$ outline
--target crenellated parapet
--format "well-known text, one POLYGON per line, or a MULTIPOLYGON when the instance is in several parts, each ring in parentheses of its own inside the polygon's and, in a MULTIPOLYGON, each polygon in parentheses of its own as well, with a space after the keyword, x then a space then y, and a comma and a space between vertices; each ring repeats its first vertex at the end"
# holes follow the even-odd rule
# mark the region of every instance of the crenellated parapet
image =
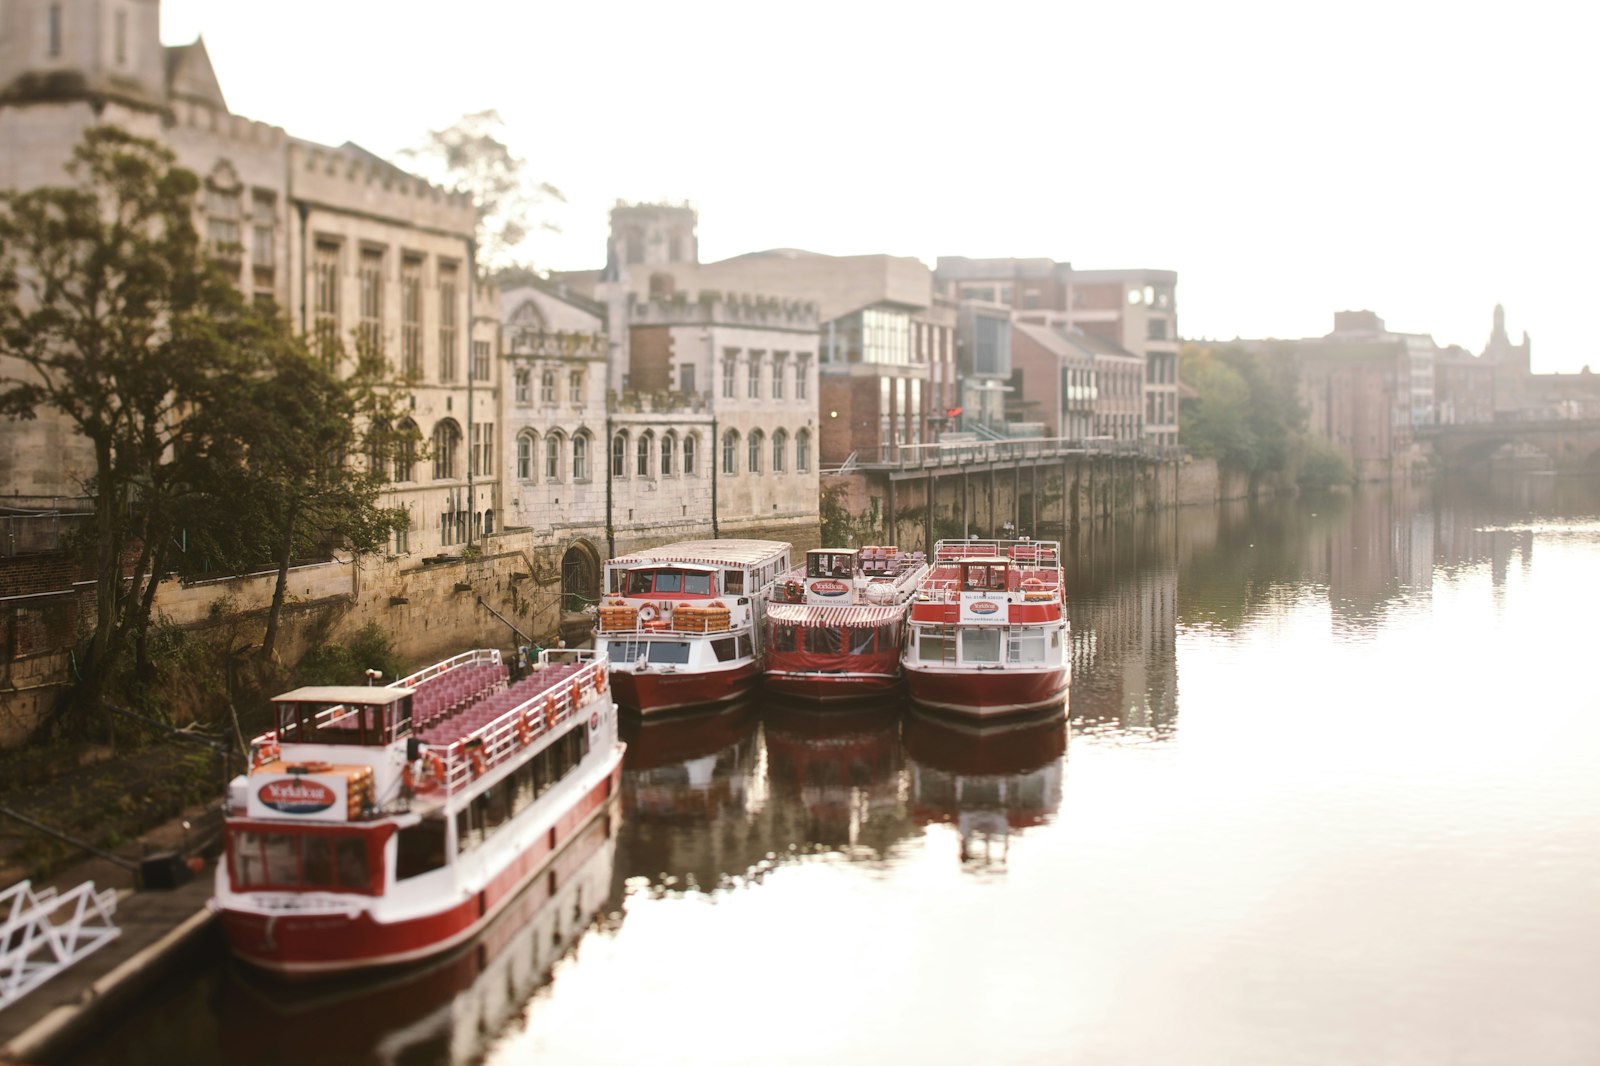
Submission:
POLYGON ((226 149, 229 145, 265 149, 283 149, 289 138, 282 128, 234 114, 197 101, 177 100, 172 103, 172 113, 175 126, 187 130, 200 131, 221 142, 218 149, 226 149))
POLYGON ((633 326, 670 325, 720 325, 812 331, 819 328, 819 312, 816 302, 772 296, 704 290, 694 296, 681 292, 650 298, 630 297, 629 320, 633 326))
POLYGON ((606 359, 609 351, 609 342, 605 333, 556 330, 546 330, 534 327, 508 329, 505 337, 507 359, 549 358, 586 361, 606 359))
POLYGON ((442 188, 352 144, 333 148, 291 138, 289 145, 289 170, 292 195, 337 209, 360 211, 405 220, 410 224, 455 231, 469 238, 476 227, 476 213, 471 195, 442 188))
POLYGON ((711 398, 709 393, 697 391, 688 393, 671 390, 650 392, 630 390, 621 392, 611 391, 607 394, 608 411, 615 414, 634 414, 705 413, 711 410, 711 398))

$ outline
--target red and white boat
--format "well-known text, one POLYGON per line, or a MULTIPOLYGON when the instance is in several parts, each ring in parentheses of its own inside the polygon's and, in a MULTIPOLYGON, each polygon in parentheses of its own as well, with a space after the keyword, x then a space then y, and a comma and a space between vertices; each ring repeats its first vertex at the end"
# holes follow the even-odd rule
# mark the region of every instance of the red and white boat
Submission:
POLYGON ((213 905, 233 954, 256 967, 292 980, 333 975, 422 960, 473 938, 566 848, 619 789, 623 753, 604 658, 590 651, 544 651, 528 675, 512 682, 497 650, 476 650, 443 661, 388 687, 306 687, 275 698, 276 729, 254 741, 251 769, 231 782, 225 818, 226 861, 218 865, 213 905))
POLYGON ((623 707, 649 714, 728 702, 751 695, 761 678, 761 620, 774 586, 790 568, 790 544, 769 540, 732 539, 681 542, 617 557, 606 564, 606 595, 599 608, 593 644, 612 663, 616 698, 623 707))
POLYGON ((932 567, 912 601, 903 665, 910 697, 925 707, 982 718, 1040 711, 1064 703, 1070 682, 1066 613, 1059 544, 1053 541, 968 539, 938 542, 932 567))
POLYGON ((897 548, 872 546, 858 549, 815 549, 807 552, 804 566, 788 574, 776 590, 766 613, 766 654, 763 680, 768 691, 791 698, 820 702, 881 698, 894 692, 900 684, 900 655, 905 617, 911 599, 929 570, 922 553, 901 553, 897 548))

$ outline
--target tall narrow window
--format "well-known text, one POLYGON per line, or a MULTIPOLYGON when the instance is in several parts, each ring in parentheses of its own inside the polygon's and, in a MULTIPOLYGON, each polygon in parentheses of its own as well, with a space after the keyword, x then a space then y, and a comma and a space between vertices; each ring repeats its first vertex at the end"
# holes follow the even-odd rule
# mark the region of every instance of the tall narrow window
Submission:
POLYGON ((774 432, 772 439, 771 471, 775 473, 783 473, 786 466, 786 451, 788 443, 788 437, 784 430, 780 429, 774 432))
POLYGON ((660 449, 660 471, 663 476, 673 476, 674 470, 676 437, 669 432, 662 439, 660 449))
POLYGON ((808 472, 810 468, 810 432, 806 429, 800 429, 796 435, 796 471, 801 472, 808 472))
POLYGON ((322 358, 331 364, 338 350, 340 339, 340 248, 339 243, 319 240, 315 246, 313 268, 314 288, 313 299, 316 347, 322 358))
POLYGON ((636 449, 636 472, 638 477, 645 478, 650 477, 651 469, 651 450, 652 436, 647 431, 638 438, 636 449))
POLYGON ((753 430, 750 435, 747 444, 747 465, 749 473, 756 474, 761 472, 762 451, 764 444, 764 436, 760 430, 753 430))
POLYGON ((619 432, 612 438, 611 447, 611 473, 613 477, 626 477, 626 461, 628 446, 628 440, 626 432, 619 432))
POLYGON ((461 435, 458 425, 452 420, 446 420, 436 427, 433 437, 433 479, 438 480, 454 479, 458 476, 456 458, 461 441, 461 435))
POLYGON ((808 356, 802 356, 796 360, 795 379, 795 387, 794 392, 796 400, 805 400, 808 396, 808 391, 810 360, 808 356))
POLYGON ((489 341, 474 340, 471 342, 472 360, 471 370, 474 381, 488 381, 490 377, 492 346, 489 341))
POLYGON ((358 327, 358 334, 361 350, 358 354, 362 356, 371 356, 381 352, 382 283, 383 253, 380 249, 362 248, 360 252, 359 282, 360 302, 360 317, 358 327))
POLYGON ((259 296, 271 296, 275 277, 275 263, 276 195, 271 191, 256 189, 253 194, 251 205, 251 263, 254 283, 259 296))
POLYGON ((520 434, 517 440, 517 476, 519 480, 529 481, 534 478, 535 468, 535 457, 537 453, 537 444, 536 437, 530 433, 520 434))
POLYGON ((403 260, 401 272, 401 313, 402 323, 401 340, 402 374, 409 378, 420 378, 422 371, 422 329, 421 312, 423 263, 420 257, 408 256, 403 260))
POLYGON ((735 394, 735 375, 736 361, 731 354, 722 359, 722 397, 732 399, 735 394))
POLYGON ((788 353, 775 353, 773 358, 772 367, 771 391, 772 399, 784 399, 786 387, 785 380, 788 362, 788 353))
POLYGON ((48 15, 48 53, 51 58, 60 57, 62 50, 62 15, 61 4, 50 4, 48 15))
POLYGON ((517 368, 514 373, 514 390, 516 403, 527 404, 531 402, 531 370, 524 368, 517 368))
POLYGON ((691 434, 684 439, 683 446, 683 472, 687 475, 693 475, 697 473, 696 464, 697 437, 691 434))
POLYGON ((726 475, 733 475, 737 473, 738 433, 732 429, 723 434, 722 443, 722 472, 726 475))
POLYGON ((589 440, 586 435, 580 433, 573 436, 572 444, 572 461, 573 477, 575 481, 585 480, 589 477, 588 468, 588 446, 589 440))
POLYGON ((448 383, 456 381, 458 356, 457 345, 457 266, 453 263, 440 263, 439 270, 439 344, 440 381, 448 383))
POLYGON ((409 482, 415 479, 416 449, 416 442, 419 437, 416 424, 408 419, 400 424, 397 430, 397 439, 395 448, 393 481, 398 482, 409 482))
POLYGON ((560 434, 552 432, 546 436, 545 453, 545 478, 550 481, 559 481, 561 476, 561 448, 562 442, 560 434))
POLYGON ((238 263, 241 257, 241 190, 237 187, 208 185, 206 190, 207 234, 212 255, 229 263, 238 263))
POLYGON ((569 398, 571 403, 580 405, 584 403, 584 373, 580 370, 574 370, 569 373, 569 398))
POLYGON ((473 476, 486 476, 492 471, 493 423, 474 423, 471 427, 471 445, 469 449, 469 473, 473 476))
POLYGON ((747 386, 747 399, 759 399, 761 395, 761 386, 762 352, 750 352, 748 363, 747 386))
POLYGON ((545 370, 541 375, 540 403, 547 405, 556 404, 556 388, 557 376, 555 371, 545 370))

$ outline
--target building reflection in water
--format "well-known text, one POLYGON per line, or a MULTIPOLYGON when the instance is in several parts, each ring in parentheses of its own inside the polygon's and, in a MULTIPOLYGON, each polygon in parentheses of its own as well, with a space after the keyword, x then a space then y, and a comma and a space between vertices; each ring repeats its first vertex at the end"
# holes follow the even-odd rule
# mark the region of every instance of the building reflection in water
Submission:
POLYGON ((1075 722, 1157 735, 1168 733, 1175 727, 1178 702, 1176 641, 1177 611, 1176 519, 1141 523, 1108 523, 1093 535, 1080 537, 1071 556, 1068 578, 1072 680, 1068 706, 1075 722))
MULTIPOLYGON (((600 918, 610 899, 620 806, 616 801, 560 853, 545 875, 537 879, 475 940, 442 961, 388 975, 328 985, 290 986, 260 978, 241 968, 230 972, 220 983, 219 1033, 224 1061, 246 1065, 258 1063, 461 1064, 481 1062, 497 1037, 521 1015, 535 992, 550 981, 552 968, 600 918)), ((157 1061, 120 1055, 116 1061, 157 1061)))
POLYGON ((795 850, 825 851, 864 861, 881 860, 893 845, 911 836, 916 827, 907 816, 900 789, 901 705, 897 702, 849 709, 801 709, 773 703, 764 708, 764 734, 769 785, 773 796, 777 837, 795 850))
POLYGON ((977 724, 913 711, 906 717, 904 744, 909 770, 912 815, 919 824, 953 824, 961 840, 960 860, 966 869, 1004 871, 1012 834, 1047 822, 1059 811, 1068 732, 1066 717, 1061 711, 1043 718, 977 724))

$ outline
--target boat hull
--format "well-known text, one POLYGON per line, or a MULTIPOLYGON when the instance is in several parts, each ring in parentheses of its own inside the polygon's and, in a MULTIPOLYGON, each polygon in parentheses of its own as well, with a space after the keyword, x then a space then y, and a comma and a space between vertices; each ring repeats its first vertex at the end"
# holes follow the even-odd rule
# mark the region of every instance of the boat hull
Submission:
POLYGON ((904 671, 908 692, 913 701, 923 706, 950 713, 987 719, 1038 712, 1063 703, 1068 691, 1070 674, 1066 666, 1038 670, 998 669, 981 670, 919 667, 907 664, 904 671))
POLYGON ((899 674, 843 673, 830 673, 769 670, 763 678, 765 692, 794 701, 823 704, 833 704, 880 699, 892 696, 900 690, 899 674))
POLYGON ((480 892, 457 895, 433 911, 407 919, 386 922, 354 906, 368 897, 354 897, 351 911, 270 912, 217 905, 221 926, 232 952, 245 963, 287 980, 321 979, 417 962, 458 946, 480 933, 594 819, 610 809, 621 790, 621 746, 606 760, 604 772, 554 824, 489 880, 480 892))
POLYGON ((698 707, 707 707, 739 700, 752 695, 760 678, 760 669, 754 661, 748 661, 723 670, 668 672, 653 670, 639 672, 615 666, 611 675, 613 697, 620 706, 644 715, 657 714, 698 707))

